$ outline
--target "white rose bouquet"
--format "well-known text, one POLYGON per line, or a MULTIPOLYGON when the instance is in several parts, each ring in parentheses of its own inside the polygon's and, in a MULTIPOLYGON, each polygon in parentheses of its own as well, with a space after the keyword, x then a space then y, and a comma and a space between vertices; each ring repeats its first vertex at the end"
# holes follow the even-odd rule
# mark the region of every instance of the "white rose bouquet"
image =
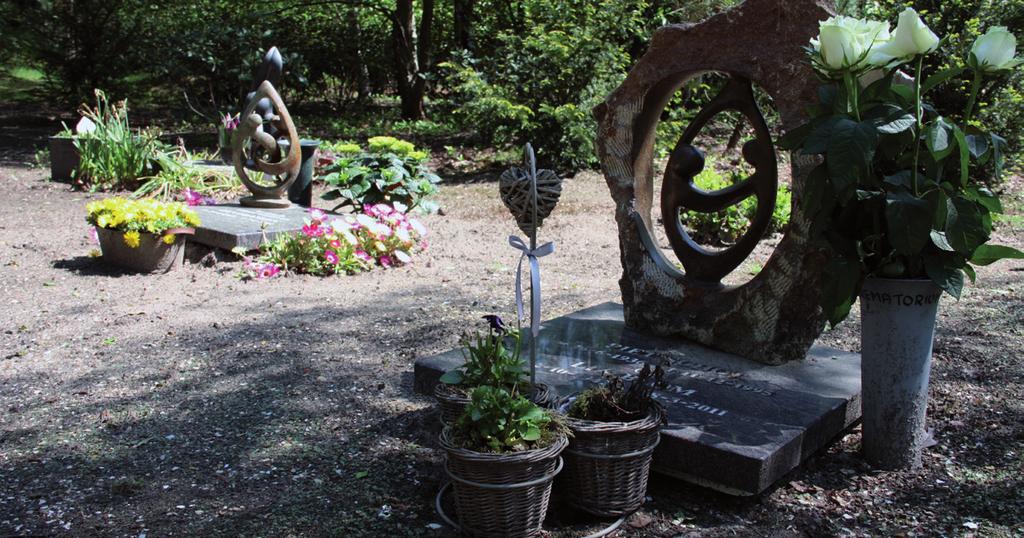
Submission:
POLYGON ((1015 37, 1002 27, 993 27, 977 40, 964 64, 924 78, 923 58, 941 45, 941 39, 932 32, 912 8, 903 11, 893 32, 888 23, 837 16, 821 23, 819 35, 807 48, 810 63, 824 80, 811 121, 784 136, 779 146, 822 158, 822 162, 809 175, 802 206, 812 221, 811 235, 831 249, 822 307, 833 326, 846 317, 866 277, 929 279, 952 296, 959 298, 966 276, 975 280, 974 266, 986 265, 1002 258, 1024 258, 1024 253, 1010 247, 988 244, 992 227, 992 214, 1002 212, 1000 201, 990 190, 969 180, 971 167, 991 166, 998 178, 1004 159, 1006 140, 971 121, 976 99, 986 77, 998 76, 1018 66, 1015 37), (969 70, 974 72, 966 107, 958 122, 942 116, 922 99, 929 90, 969 70), (900 66, 913 65, 912 85, 896 80, 900 66))

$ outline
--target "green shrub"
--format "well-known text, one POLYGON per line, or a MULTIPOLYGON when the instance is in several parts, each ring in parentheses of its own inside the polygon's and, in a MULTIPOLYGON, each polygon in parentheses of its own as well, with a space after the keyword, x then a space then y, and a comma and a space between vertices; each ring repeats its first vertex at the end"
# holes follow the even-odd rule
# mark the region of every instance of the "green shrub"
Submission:
POLYGON ((94 131, 76 134, 73 139, 81 157, 80 165, 74 173, 75 180, 79 185, 92 191, 135 187, 140 178, 155 175, 159 159, 166 158, 164 147, 152 132, 134 131, 129 127, 127 102, 110 104, 102 90, 95 90, 96 105, 93 109, 84 104, 81 110, 82 116, 96 124, 94 131))
POLYGON ((335 208, 350 207, 360 211, 366 206, 383 203, 390 204, 400 203, 410 210, 418 207, 426 211, 436 210, 436 205, 425 198, 436 192, 440 178, 427 167, 426 162, 428 156, 426 152, 416 150, 413 144, 389 136, 369 138, 367 151, 357 145, 349 143, 328 144, 326 149, 335 151, 334 162, 326 166, 324 180, 330 189, 321 196, 326 201, 340 201, 335 208))
MULTIPOLYGON (((729 207, 722 211, 711 213, 705 213, 693 211, 681 211, 680 218, 690 236, 698 243, 719 245, 735 243, 749 227, 757 211, 757 197, 749 197, 737 204, 729 207)), ((700 188, 706 191, 715 191, 731 186, 749 175, 749 171, 743 169, 731 170, 728 174, 728 179, 717 170, 712 160, 708 159, 704 170, 694 178, 694 182, 700 188)), ((792 200, 789 186, 780 183, 777 190, 776 204, 767 234, 780 232, 790 219, 792 200)))

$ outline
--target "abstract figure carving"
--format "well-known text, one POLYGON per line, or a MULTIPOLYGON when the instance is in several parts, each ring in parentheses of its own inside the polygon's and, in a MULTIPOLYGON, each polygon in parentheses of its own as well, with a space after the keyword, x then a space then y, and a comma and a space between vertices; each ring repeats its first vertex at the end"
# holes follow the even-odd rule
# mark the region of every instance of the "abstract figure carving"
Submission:
POLYGON ((674 252, 680 260, 688 276, 700 281, 716 283, 740 265, 750 254, 769 227, 775 206, 778 177, 776 159, 768 127, 756 104, 750 82, 740 78, 732 78, 720 94, 699 113, 684 133, 670 157, 662 186, 661 207, 667 235, 674 252), (704 169, 704 156, 692 144, 697 134, 716 114, 726 110, 739 111, 754 128, 755 138, 744 145, 742 152, 744 159, 755 168, 755 173, 744 181, 714 192, 706 192, 696 187, 693 179, 704 169), (686 232, 678 216, 682 209, 710 212, 720 211, 737 204, 751 195, 757 196, 757 210, 749 230, 733 245, 722 251, 712 252, 695 243, 686 232))
MULTIPOLYGON (((716 258, 697 249, 671 222, 682 207, 708 211, 751 192, 758 197, 759 212, 767 211, 774 194, 773 153, 763 120, 753 114, 737 85, 752 82, 765 90, 773 99, 784 128, 791 129, 804 123, 806 105, 815 101, 817 81, 807 64, 803 47, 818 31, 818 21, 827 19, 835 9, 825 0, 750 0, 695 25, 669 25, 656 32, 649 50, 633 67, 625 80, 595 111, 599 124, 597 143, 602 168, 616 207, 623 275, 620 282, 627 326, 663 336, 679 336, 765 363, 776 364, 804 357, 824 326, 819 299, 823 253, 808 242, 808 222, 798 203, 815 158, 793 155, 793 210, 787 231, 760 273, 741 286, 725 286, 717 281, 747 255, 762 233, 760 217, 737 246, 716 258), (661 198, 673 248, 684 265, 685 274, 670 263, 655 242, 652 227, 654 138, 659 118, 675 92, 691 77, 710 71, 727 73, 735 82, 704 115, 731 108, 741 111, 760 134, 744 151, 744 157, 756 167, 754 175, 730 191, 706 194, 689 186, 692 175, 699 172, 701 157, 690 146, 694 133, 688 132, 672 156, 661 198)), ((691 130, 698 130, 707 118, 698 118, 691 130)))
POLYGON ((270 49, 257 73, 257 80, 263 79, 253 92, 248 93, 246 106, 240 117, 240 124, 233 134, 232 143, 232 156, 236 171, 241 181, 253 195, 241 199, 240 203, 245 206, 269 208, 288 208, 291 204, 286 196, 288 188, 299 175, 301 164, 301 152, 299 138, 293 122, 272 81, 279 81, 282 64, 281 57, 276 47, 270 49), (272 177, 270 185, 262 185, 253 181, 246 170, 259 172, 272 177), (279 140, 281 133, 287 136, 287 144, 279 140), (282 156, 282 147, 287 148, 287 153, 282 156))

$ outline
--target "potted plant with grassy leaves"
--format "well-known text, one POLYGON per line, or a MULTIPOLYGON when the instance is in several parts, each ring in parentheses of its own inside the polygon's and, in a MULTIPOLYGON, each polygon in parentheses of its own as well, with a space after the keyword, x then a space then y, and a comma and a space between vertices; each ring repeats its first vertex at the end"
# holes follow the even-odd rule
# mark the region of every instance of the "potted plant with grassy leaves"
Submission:
POLYGON ((87 221, 95 227, 102 254, 102 261, 136 272, 151 273, 165 273, 181 265, 183 260, 185 236, 193 234, 200 222, 197 214, 183 204, 176 202, 160 202, 150 199, 136 200, 114 197, 87 203, 87 221))
POLYGON ((820 33, 808 49, 811 63, 825 80, 810 122, 786 135, 780 145, 823 160, 808 176, 801 208, 811 218, 811 236, 830 250, 822 299, 823 310, 832 326, 843 320, 859 295, 862 317, 863 452, 870 463, 884 469, 912 468, 920 466, 933 335, 940 293, 960 298, 965 276, 975 280, 975 266, 986 265, 1003 258, 1023 258, 1024 253, 1010 247, 989 244, 994 214, 1002 211, 999 199, 988 188, 971 180, 972 173, 991 167, 998 180, 1006 142, 973 118, 974 104, 986 77, 1006 72, 1021 62, 1014 58, 1016 40, 1002 27, 992 28, 976 42, 964 65, 925 77, 922 58, 940 47, 941 40, 927 28, 916 12, 908 7, 900 16, 895 32, 890 35, 888 23, 837 16, 821 24, 820 33), (965 72, 973 75, 966 108, 957 122, 940 114, 923 99, 931 89, 965 72), (909 63, 913 70, 909 83, 899 67, 909 63))
POLYGON ((452 481, 458 523, 463 533, 469 536, 520 538, 535 537, 540 533, 549 502, 553 480, 563 466, 560 455, 567 445, 567 431, 557 415, 501 387, 480 386, 473 390, 470 403, 452 426, 443 428, 440 442, 446 453, 446 470, 452 481))
POLYGON ((497 315, 486 315, 488 326, 487 331, 464 337, 462 343, 465 362, 460 366, 443 374, 433 392, 441 407, 441 419, 444 424, 452 424, 470 402, 470 395, 475 387, 486 385, 503 388, 513 395, 525 394, 537 405, 547 406, 552 403, 553 395, 547 384, 530 385, 525 362, 521 357, 521 336, 519 330, 508 328, 497 315))
POLYGON ((659 365, 653 369, 647 363, 628 386, 619 376, 609 376, 606 385, 586 389, 567 401, 566 424, 573 435, 565 454, 565 495, 568 503, 596 516, 620 516, 634 512, 644 503, 653 453, 660 439, 660 429, 666 418, 663 408, 653 398, 653 390, 663 383, 664 370, 659 365))

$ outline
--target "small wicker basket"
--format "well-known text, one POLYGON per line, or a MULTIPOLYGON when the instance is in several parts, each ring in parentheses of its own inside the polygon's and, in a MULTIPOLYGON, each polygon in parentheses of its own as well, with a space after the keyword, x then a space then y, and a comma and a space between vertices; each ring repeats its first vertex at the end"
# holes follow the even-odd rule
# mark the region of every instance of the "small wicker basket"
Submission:
MULTIPOLYGON (((434 394, 441 406, 441 420, 444 425, 451 425, 462 413, 471 401, 463 392, 446 383, 438 382, 434 388, 434 394)), ((529 399, 541 407, 550 408, 556 403, 557 399, 553 390, 546 384, 537 383, 530 394, 529 399)))
POLYGON ((660 439, 660 428, 664 420, 664 409, 654 402, 645 418, 629 422, 600 422, 567 417, 566 422, 573 435, 569 447, 565 452, 566 471, 561 479, 566 487, 566 501, 577 508, 597 516, 621 516, 635 511, 644 503, 653 453, 660 439))
POLYGON ((457 518, 462 531, 466 536, 477 537, 531 538, 540 535, 549 503, 553 480, 562 468, 562 461, 559 455, 569 443, 564 434, 548 447, 506 454, 483 453, 456 447, 450 437, 450 429, 445 427, 439 440, 446 453, 446 471, 453 482, 454 496, 457 518))

